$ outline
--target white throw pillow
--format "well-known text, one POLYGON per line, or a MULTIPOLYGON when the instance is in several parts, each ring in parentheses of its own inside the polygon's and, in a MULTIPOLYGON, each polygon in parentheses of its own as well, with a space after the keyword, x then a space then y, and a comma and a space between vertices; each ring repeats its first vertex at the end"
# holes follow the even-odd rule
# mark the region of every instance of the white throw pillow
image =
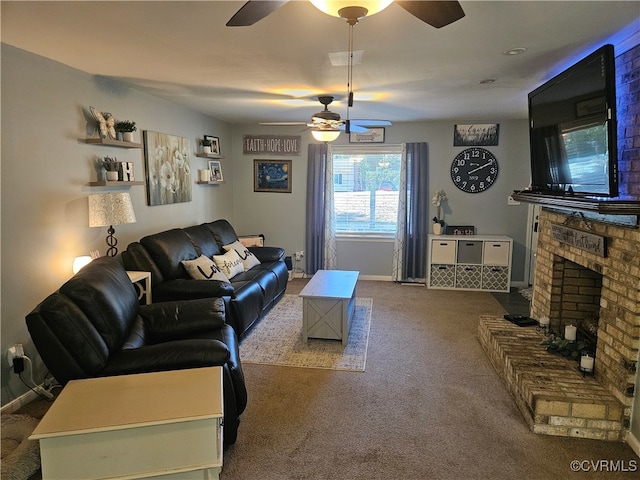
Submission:
POLYGON ((230 279, 240 273, 243 273, 244 269, 242 261, 238 255, 235 250, 231 250, 223 255, 219 255, 213 256, 213 260, 223 273, 230 279))
POLYGON ((246 271, 257 265, 261 263, 253 253, 238 240, 231 244, 223 246, 223 249, 228 252, 233 250, 237 253, 239 257, 242 261, 244 271, 246 271))
POLYGON ((204 255, 201 256, 193 260, 186 260, 181 262, 191 277, 198 280, 216 280, 223 281, 228 283, 229 281, 225 274, 220 269, 212 260, 204 255))

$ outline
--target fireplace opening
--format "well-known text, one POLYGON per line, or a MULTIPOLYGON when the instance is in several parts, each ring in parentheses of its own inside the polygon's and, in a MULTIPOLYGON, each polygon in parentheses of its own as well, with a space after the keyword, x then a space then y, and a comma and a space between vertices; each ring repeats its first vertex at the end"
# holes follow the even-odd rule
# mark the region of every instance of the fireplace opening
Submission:
POLYGON ((577 327, 578 337, 592 344, 591 353, 595 355, 599 318, 603 274, 555 254, 553 265, 553 274, 550 319, 552 328, 561 335, 566 325, 573 325, 577 327))

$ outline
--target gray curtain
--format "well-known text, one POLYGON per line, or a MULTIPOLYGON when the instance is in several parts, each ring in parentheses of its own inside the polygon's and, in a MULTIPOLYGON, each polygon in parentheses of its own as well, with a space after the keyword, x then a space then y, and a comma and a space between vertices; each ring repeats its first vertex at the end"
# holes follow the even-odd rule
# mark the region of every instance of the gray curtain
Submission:
POLYGON ((318 270, 323 268, 324 262, 325 227, 325 203, 326 167, 328 147, 326 143, 320 144, 308 144, 308 153, 307 186, 306 217, 306 241, 305 249, 306 267, 305 272, 312 275, 318 270))
POLYGON ((405 144, 406 166, 406 207, 404 213, 404 222, 398 222, 398 226, 403 229, 397 233, 401 241, 401 249, 398 253, 401 266, 400 270, 401 274, 399 280, 405 282, 416 282, 425 283, 426 277, 427 257, 428 253, 427 242, 430 225, 429 212, 428 177, 428 144, 423 142, 405 144))

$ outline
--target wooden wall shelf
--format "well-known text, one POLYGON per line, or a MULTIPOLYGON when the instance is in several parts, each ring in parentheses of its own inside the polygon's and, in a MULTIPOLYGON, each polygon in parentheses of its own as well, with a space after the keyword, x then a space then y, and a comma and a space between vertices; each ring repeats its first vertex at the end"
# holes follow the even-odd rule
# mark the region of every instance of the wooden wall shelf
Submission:
POLYGON ((124 187, 140 185, 144 185, 146 183, 142 181, 97 181, 93 182, 89 182, 88 185, 91 186, 119 187, 124 187))
POLYGON ((123 148, 142 148, 142 144, 140 143, 127 142, 123 141, 108 139, 81 139, 81 141, 88 144, 97 145, 109 146, 123 148))
POLYGON ((220 155, 208 154, 200 153, 196 153, 195 155, 196 157, 212 159, 223 159, 224 157, 220 155))

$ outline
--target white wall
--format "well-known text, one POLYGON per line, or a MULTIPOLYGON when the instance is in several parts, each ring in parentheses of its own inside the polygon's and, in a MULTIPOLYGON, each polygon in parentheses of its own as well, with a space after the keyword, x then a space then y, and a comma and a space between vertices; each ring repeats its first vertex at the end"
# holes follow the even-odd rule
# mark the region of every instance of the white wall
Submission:
MULTIPOLYGON (((230 151, 231 138, 228 124, 129 88, 119 82, 90 75, 9 46, 2 45, 2 138, 1 203, 2 207, 1 344, 2 405, 27 390, 15 375, 10 373, 4 354, 10 345, 23 342, 27 356, 37 358, 25 324, 25 315, 72 275, 71 266, 74 257, 98 248, 104 255, 106 228, 88 228, 87 195, 109 190, 86 185, 97 178, 92 163, 95 156, 115 155, 118 159, 135 162, 134 172, 137 179, 143 179, 143 151, 91 146, 78 141, 85 137, 86 122, 81 109, 90 105, 114 114, 117 118, 135 120, 140 128, 183 136, 191 139, 191 152, 196 153, 196 140, 206 134, 220 137, 223 155, 230 151)), ((120 251, 144 235, 177 226, 183 226, 224 217, 233 220, 231 182, 216 187, 193 185, 193 201, 169 206, 147 207, 144 185, 129 188, 137 218, 137 224, 115 226, 120 251)), ((206 166, 206 159, 191 157, 191 166, 194 182, 197 169, 206 166)), ((226 178, 233 178, 233 163, 224 158, 223 167, 226 178)), ((41 380, 45 370, 37 360, 36 380, 41 380)), ((142 138, 139 130, 135 138, 142 138)))

